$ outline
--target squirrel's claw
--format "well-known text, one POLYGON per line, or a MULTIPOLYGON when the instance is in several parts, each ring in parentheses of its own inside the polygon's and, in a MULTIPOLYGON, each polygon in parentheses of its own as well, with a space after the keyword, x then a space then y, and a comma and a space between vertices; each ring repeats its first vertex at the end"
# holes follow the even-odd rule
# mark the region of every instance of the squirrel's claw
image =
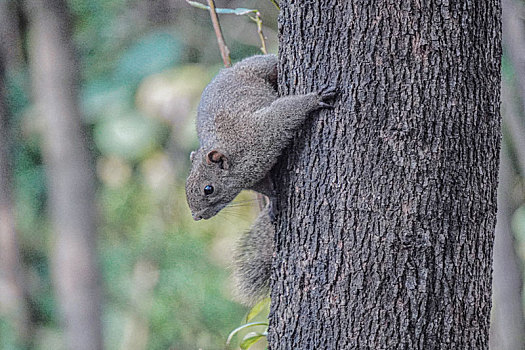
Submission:
POLYGON ((319 90, 319 94, 322 96, 330 96, 334 97, 338 94, 338 90, 336 86, 330 85, 325 85, 319 90))
POLYGON ((337 96, 339 93, 338 88, 332 85, 325 85, 320 89, 318 93, 320 97, 319 107, 330 109, 334 108, 333 101, 337 96))
POLYGON ((334 107, 333 105, 322 101, 321 100, 318 104, 320 107, 328 109, 333 109, 334 107))

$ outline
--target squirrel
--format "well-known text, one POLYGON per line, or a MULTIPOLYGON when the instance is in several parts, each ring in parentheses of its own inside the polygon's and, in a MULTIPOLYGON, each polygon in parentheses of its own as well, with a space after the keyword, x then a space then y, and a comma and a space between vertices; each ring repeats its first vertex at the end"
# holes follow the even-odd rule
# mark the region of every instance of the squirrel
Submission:
MULTIPOLYGON (((322 108, 332 108, 330 102, 336 95, 335 88, 327 87, 312 93, 279 97, 277 89, 278 58, 274 55, 257 55, 246 58, 229 68, 222 69, 203 91, 197 113, 197 131, 200 147, 190 155, 191 169, 186 184, 187 201, 194 220, 209 219, 225 207, 244 189, 250 189, 272 198, 275 194, 268 174, 285 148, 289 145, 295 133, 311 113, 322 108)), ((268 293, 273 246, 274 229, 271 203, 261 211, 250 231, 241 238, 235 253, 235 277, 238 283, 241 299, 249 304, 259 300, 268 293)))

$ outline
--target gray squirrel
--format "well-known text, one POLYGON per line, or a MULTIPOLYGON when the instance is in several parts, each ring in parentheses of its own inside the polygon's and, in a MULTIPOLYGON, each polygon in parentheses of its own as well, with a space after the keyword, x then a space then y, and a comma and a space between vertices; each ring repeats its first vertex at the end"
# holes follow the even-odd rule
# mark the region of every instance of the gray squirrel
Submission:
MULTIPOLYGON (((329 101, 333 99, 336 93, 334 88, 327 87, 318 92, 279 97, 277 90, 277 72, 278 60, 275 55, 257 55, 245 59, 228 68, 222 69, 203 91, 197 114, 197 133, 201 148, 191 153, 191 170, 186 183, 186 197, 194 220, 207 219, 212 217, 225 207, 244 189, 254 190, 271 198, 275 195, 268 175, 284 148, 288 146, 295 133, 311 113, 319 109, 332 107, 329 101)), ((236 249, 234 267, 241 298, 247 303, 252 303, 267 295, 272 261, 274 229, 270 204, 262 210, 249 232, 242 237, 236 249)))

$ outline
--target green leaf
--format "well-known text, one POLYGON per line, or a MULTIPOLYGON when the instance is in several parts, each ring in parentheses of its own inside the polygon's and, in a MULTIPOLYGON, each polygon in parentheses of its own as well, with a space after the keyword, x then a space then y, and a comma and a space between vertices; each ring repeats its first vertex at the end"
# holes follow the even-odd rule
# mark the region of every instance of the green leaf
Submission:
POLYGON ((251 332, 246 335, 240 345, 241 350, 245 350, 249 349, 252 345, 259 341, 261 338, 265 337, 265 334, 263 333, 251 332))
POLYGON ((233 330, 228 336, 226 344, 229 345, 233 336, 237 334, 239 332, 246 329, 257 326, 268 326, 268 323, 266 322, 254 322, 252 323, 248 323, 241 326, 233 330))
POLYGON ((268 297, 262 300, 255 305, 248 313, 245 321, 247 322, 251 321, 254 317, 261 313, 263 310, 268 308, 270 304, 271 299, 268 297))

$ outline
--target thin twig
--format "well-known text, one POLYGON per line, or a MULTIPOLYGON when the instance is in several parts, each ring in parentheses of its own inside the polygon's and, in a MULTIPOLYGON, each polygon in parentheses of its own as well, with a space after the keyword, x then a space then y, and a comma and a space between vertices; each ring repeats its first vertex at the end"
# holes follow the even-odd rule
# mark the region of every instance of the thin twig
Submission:
POLYGON ((226 67, 231 67, 231 60, 229 54, 229 50, 224 41, 219 21, 215 8, 214 0, 207 0, 209 7, 210 16, 212 21, 216 36, 223 62, 226 67))
POLYGON ((280 9, 280 7, 277 1, 275 0, 270 0, 275 6, 279 11, 280 9))
POLYGON ((250 16, 250 18, 256 23, 257 27, 257 31, 261 41, 262 46, 261 46, 260 50, 261 50, 263 54, 267 54, 267 51, 265 41, 265 37, 262 30, 262 20, 260 14, 261 13, 257 11, 254 18, 250 16))

